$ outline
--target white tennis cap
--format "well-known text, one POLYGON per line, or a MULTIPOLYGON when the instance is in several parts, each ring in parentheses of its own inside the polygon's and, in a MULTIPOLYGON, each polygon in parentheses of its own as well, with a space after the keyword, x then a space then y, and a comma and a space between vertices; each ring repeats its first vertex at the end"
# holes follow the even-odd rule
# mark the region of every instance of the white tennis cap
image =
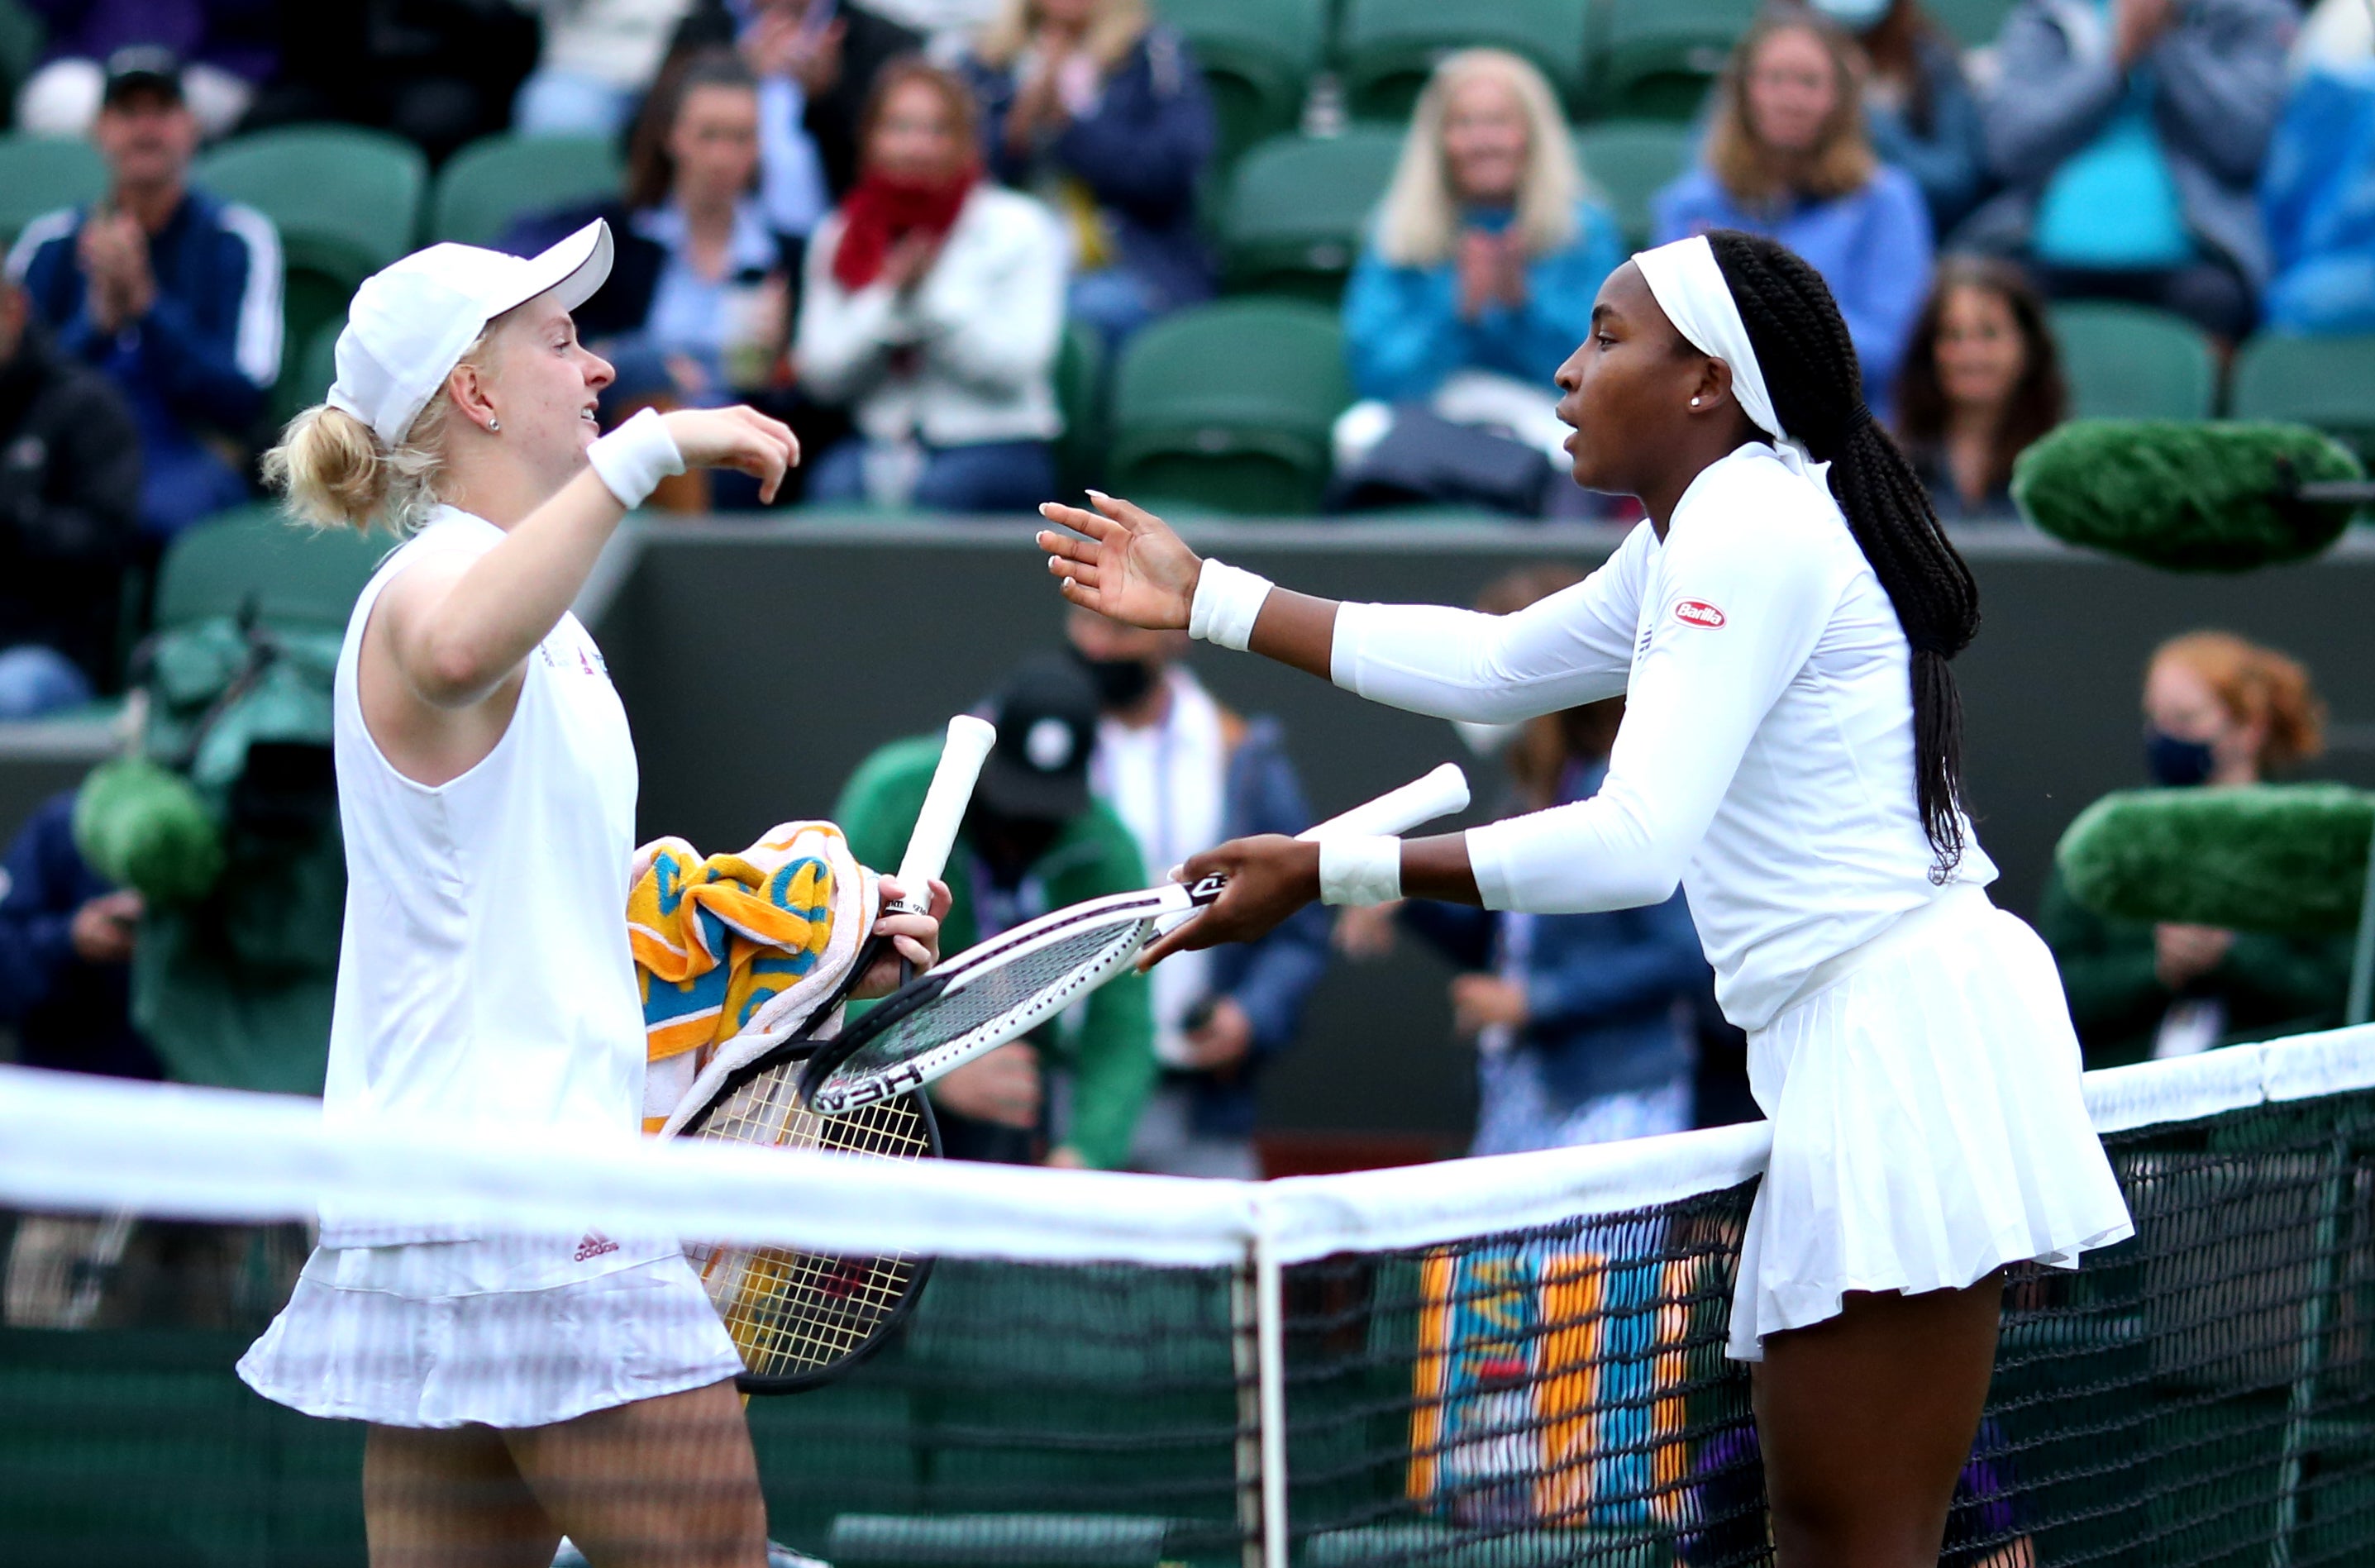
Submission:
POLYGON ((490 320, 551 289, 566 309, 576 309, 602 285, 612 265, 613 242, 606 223, 597 219, 530 259, 460 243, 439 243, 407 256, 364 280, 354 296, 336 347, 336 378, 326 402, 365 421, 391 447, 401 442, 419 414, 490 320))

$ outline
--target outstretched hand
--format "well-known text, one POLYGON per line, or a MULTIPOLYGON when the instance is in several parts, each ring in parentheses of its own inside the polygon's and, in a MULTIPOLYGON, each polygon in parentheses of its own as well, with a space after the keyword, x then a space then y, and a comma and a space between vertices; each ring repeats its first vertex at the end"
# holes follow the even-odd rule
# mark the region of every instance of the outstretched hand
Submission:
POLYGON ((1036 543, 1049 553, 1048 568, 1069 602, 1129 625, 1150 630, 1185 629, 1188 625, 1202 560, 1160 519, 1130 502, 1091 490, 1094 512, 1051 502, 1041 506, 1041 515, 1062 528, 1039 531, 1036 543))
POLYGON ((1277 835, 1264 835, 1231 841, 1187 860, 1176 878, 1189 885, 1215 872, 1229 877, 1229 883, 1214 903, 1148 946, 1137 963, 1141 973, 1176 950, 1197 950, 1224 943, 1257 940, 1319 896, 1317 843, 1277 835))
POLYGON ((789 427, 748 407, 738 405, 730 407, 675 410, 661 417, 688 467, 731 467, 761 480, 760 501, 771 504, 788 469, 801 460, 798 441, 789 427))

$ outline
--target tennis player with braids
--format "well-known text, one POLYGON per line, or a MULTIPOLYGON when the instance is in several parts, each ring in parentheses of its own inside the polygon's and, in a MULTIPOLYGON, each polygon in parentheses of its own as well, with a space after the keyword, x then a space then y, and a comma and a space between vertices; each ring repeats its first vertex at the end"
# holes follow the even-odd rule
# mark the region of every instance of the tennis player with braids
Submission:
POLYGON ((1192 552, 1161 522, 1123 501, 1043 511, 1075 532, 1039 535, 1069 601, 1135 625, 1175 628, 1280 660, 1385 703, 1459 721, 1510 722, 1625 692, 1629 705, 1599 796, 1459 834, 1411 840, 1239 840, 1188 861, 1184 875, 1229 874, 1221 900, 1147 955, 1259 935, 1313 899, 1364 904, 1407 894, 1548 914, 1648 904, 1686 888, 1725 1010, 1750 1035, 1752 1084, 1774 1130, 1770 1163, 1746 1228, 1731 1313, 1731 1354, 1751 1362, 1774 1534, 1782 1568, 1909 1568, 1936 1562, 1956 1474, 1973 1444, 1992 1368, 2004 1266, 2034 1258, 2062 1265, 2133 1229, 2081 1097, 2079 1053, 2048 950, 1984 891, 1995 876, 1960 805, 1958 697, 1947 665, 1977 629, 1976 588, 1904 458, 1862 405, 1857 360, 1835 302, 1813 268, 1770 240, 1720 230, 1636 255, 1599 292, 1590 336, 1558 373, 1577 481, 1640 498, 1649 516, 1587 581, 1513 615, 1331 602, 1292 593, 1192 552))
MULTIPOLYGON (((570 312, 604 281, 612 241, 599 221, 531 259, 446 243, 407 257, 364 282, 353 299, 327 403, 299 415, 266 463, 299 509, 327 526, 391 524, 404 537, 356 603, 335 678, 334 747, 349 882, 324 1114, 334 1126, 408 1118, 502 1143, 525 1128, 599 1144, 639 1137, 646 1059, 643 1015, 625 926, 638 774, 626 718, 596 645, 568 609, 623 515, 689 463, 744 470, 771 496, 798 453, 789 430, 744 407, 643 415, 598 438, 592 412, 612 368, 578 343, 570 312)), ((672 1238, 527 1236, 325 1205, 321 1240, 288 1305, 239 1365, 264 1396, 313 1415, 368 1421, 362 1491, 373 1568, 549 1564, 565 1532, 596 1567, 762 1568, 764 1507, 733 1377, 742 1362, 672 1238)), ((936 918, 885 915, 875 926, 918 965, 932 961, 936 918)), ((896 984, 896 959, 885 959, 868 988, 879 995, 896 984)))

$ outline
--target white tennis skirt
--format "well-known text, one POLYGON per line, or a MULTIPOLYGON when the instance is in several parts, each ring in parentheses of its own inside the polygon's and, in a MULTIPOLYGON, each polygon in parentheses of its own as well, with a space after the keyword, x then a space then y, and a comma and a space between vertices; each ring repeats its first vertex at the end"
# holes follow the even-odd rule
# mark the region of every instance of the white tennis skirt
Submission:
POLYGON ((314 1251, 301 1273, 290 1301, 238 1364, 239 1375, 261 1396, 308 1414, 411 1428, 542 1426, 603 1409, 716 1383, 743 1370, 739 1357, 696 1277, 675 1245, 620 1246, 593 1234, 585 1238, 446 1242, 314 1251))
POLYGON ((2074 1267, 2081 1251, 2126 1239, 2133 1226, 2082 1098, 2082 1060, 2053 960, 2040 938, 2018 917, 1996 909, 1980 888, 1953 887, 1871 941, 1818 967, 1796 998, 1748 1041, 1751 1090, 1773 1125, 1771 1159, 1748 1221, 1732 1303, 1729 1355, 1761 1360, 1760 1337, 1835 1316, 1847 1291, 1919 1292, 1968 1287, 2003 1265, 2030 1260, 2074 1267))

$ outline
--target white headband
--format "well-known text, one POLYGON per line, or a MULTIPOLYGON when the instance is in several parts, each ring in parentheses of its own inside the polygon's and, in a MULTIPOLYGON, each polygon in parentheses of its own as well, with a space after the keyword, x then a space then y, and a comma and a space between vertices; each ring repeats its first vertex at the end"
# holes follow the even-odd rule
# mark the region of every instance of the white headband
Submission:
POLYGON ((1795 449, 1802 460, 1805 450, 1789 437, 1777 416, 1739 309, 1706 237, 1691 237, 1634 254, 1633 259, 1662 311, 1684 337, 1702 352, 1725 362, 1731 368, 1733 395, 1753 423, 1775 439, 1777 445, 1795 449))

